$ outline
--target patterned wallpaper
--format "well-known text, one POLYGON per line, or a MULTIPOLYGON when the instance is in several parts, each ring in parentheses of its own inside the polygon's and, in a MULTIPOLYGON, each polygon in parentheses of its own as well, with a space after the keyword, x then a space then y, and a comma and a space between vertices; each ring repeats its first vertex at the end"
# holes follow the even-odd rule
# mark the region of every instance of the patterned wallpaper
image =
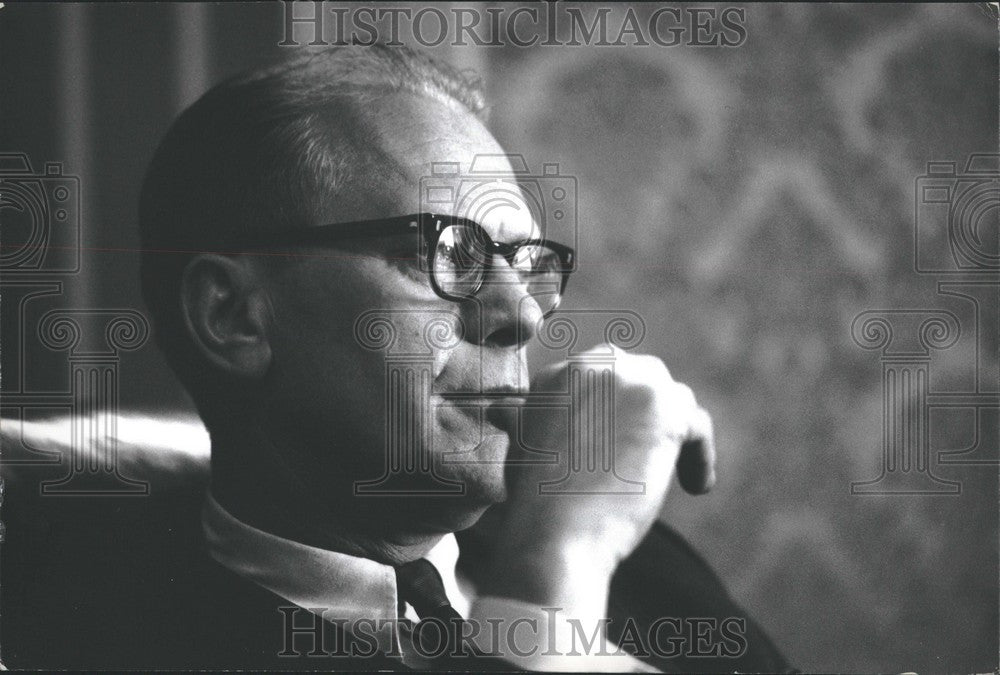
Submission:
MULTIPOLYGON (((936 293, 937 277, 914 272, 914 182, 932 160, 965 163, 969 154, 997 152, 997 35, 995 23, 977 6, 746 5, 748 40, 738 48, 504 50, 485 57, 495 129, 508 150, 555 162, 579 180, 580 271, 571 282, 568 306, 632 308, 647 322, 646 349, 664 358, 676 378, 689 382, 715 416, 721 455, 720 485, 706 498, 672 495, 663 517, 689 534, 719 567, 738 595, 804 669, 844 671, 961 670, 995 663, 997 648, 996 415, 980 419, 984 464, 933 469, 937 475, 963 483, 961 496, 851 495, 851 484, 878 476, 883 400, 879 355, 858 347, 851 335, 853 317, 869 309, 948 308, 963 319, 964 337, 932 358, 932 387, 963 392, 980 345, 980 368, 997 392, 997 312, 973 336, 968 303, 936 293)), ((964 448, 977 425, 970 415, 933 418, 931 450, 964 448)), ((995 203, 984 236, 997 238, 995 203)))
MULTIPOLYGON (((567 308, 629 308, 647 324, 642 349, 659 355, 715 416, 720 453, 720 484, 704 498, 672 493, 662 514, 706 553, 735 594, 805 671, 969 672, 995 667, 998 644, 997 394, 999 390, 996 276, 917 273, 914 263, 915 191, 930 162, 955 162, 962 172, 971 153, 997 153, 997 22, 979 5, 809 4, 745 4, 747 41, 734 48, 466 47, 440 50, 442 56, 483 72, 492 104, 492 127, 509 152, 524 154, 533 168, 550 161, 578 180, 580 270, 571 281, 567 308), (934 405, 923 422, 930 465, 912 473, 934 489, 960 487, 960 494, 852 495, 852 484, 875 479, 885 467, 883 417, 887 405, 912 413, 925 393, 934 405), (906 340, 903 308, 943 319, 927 359, 902 365, 878 339, 906 340), (887 374, 904 367, 929 374, 928 391, 886 389, 887 374), (870 310, 892 319, 895 334, 881 334, 878 321, 853 334, 854 318, 870 310), (947 282, 984 280, 979 286, 947 287, 947 282)), ((66 173, 80 176, 84 265, 57 301, 103 307, 142 308, 136 286, 135 200, 142 171, 168 121, 208 84, 276 55, 282 27, 280 5, 105 5, 67 8, 13 3, 0 16, 4 124, 0 151, 26 151, 39 170, 47 160, 64 162, 66 173)), ((151 343, 121 358, 121 406, 128 409, 191 408, 151 343)), ((65 389, 66 356, 41 350, 23 356, 29 385, 48 392, 65 389)), ((18 303, 4 301, 4 393, 9 397, 21 359, 11 347, 18 303)), ((996 192, 980 217, 978 245, 997 256, 996 192)), ((948 242, 933 229, 923 244, 940 253, 948 242)), ((635 14, 647 18, 655 7, 636 3, 635 14)))

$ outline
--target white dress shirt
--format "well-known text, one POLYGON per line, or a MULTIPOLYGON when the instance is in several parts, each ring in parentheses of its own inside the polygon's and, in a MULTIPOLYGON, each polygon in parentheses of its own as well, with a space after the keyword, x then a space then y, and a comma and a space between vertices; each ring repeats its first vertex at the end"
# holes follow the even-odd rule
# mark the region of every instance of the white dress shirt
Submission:
MULTIPOLYGON (((203 510, 202 523, 209 554, 223 566, 300 607, 338 621, 369 620, 376 627, 375 636, 380 652, 402 655, 403 663, 420 669, 429 663, 410 649, 407 640, 401 640, 397 630, 397 597, 395 568, 372 560, 309 546, 259 530, 236 519, 209 495, 203 510)), ((461 614, 484 628, 482 637, 476 640, 482 650, 496 654, 515 667, 526 670, 623 672, 656 670, 625 654, 615 654, 617 648, 599 631, 599 641, 585 654, 583 638, 589 641, 604 614, 604 598, 591 592, 575 607, 561 608, 559 612, 508 598, 475 597, 473 589, 455 576, 459 550, 454 534, 448 534, 425 556, 438 569, 451 605, 461 614), (497 646, 488 633, 491 626, 502 636, 497 646)), ((418 618, 408 607, 407 618, 417 622, 418 618)))

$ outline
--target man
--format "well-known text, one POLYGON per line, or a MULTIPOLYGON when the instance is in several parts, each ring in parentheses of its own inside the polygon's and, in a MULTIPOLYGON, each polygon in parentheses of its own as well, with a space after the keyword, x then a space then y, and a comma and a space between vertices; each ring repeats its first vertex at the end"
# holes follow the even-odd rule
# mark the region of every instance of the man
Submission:
MULTIPOLYGON (((380 47, 322 49, 228 81, 209 92, 177 120, 158 149, 144 183, 140 205, 144 291, 164 353, 192 395, 211 436, 211 485, 201 516, 206 556, 184 540, 165 551, 161 571, 143 582, 136 622, 116 619, 109 663, 125 667, 478 668, 562 670, 785 669, 781 656, 720 590, 717 580, 675 535, 653 526, 675 467, 686 490, 703 493, 715 482, 711 421, 688 387, 674 382, 659 358, 613 352, 615 471, 580 472, 566 494, 548 494, 539 486, 561 478, 569 455, 597 442, 590 433, 571 435, 560 412, 528 405, 528 394, 565 388, 569 366, 555 365, 528 379, 525 350, 564 292, 574 252, 545 238, 530 210, 511 205, 474 214, 462 208, 464 188, 456 175, 451 212, 422 213, 420 182, 443 159, 468 172, 476 158, 492 157, 494 171, 517 178, 485 124, 483 94, 466 78, 410 49, 380 47), (362 319, 380 315, 398 353, 428 355, 429 366, 401 370, 402 389, 387 381, 387 349, 366 343, 362 319), (684 631, 689 617, 743 617, 729 631, 684 631), (459 552, 454 533, 469 529, 493 509, 462 549, 464 578, 454 575, 459 552), (627 496, 609 490, 622 476, 645 488, 627 496), (527 448, 549 452, 559 463, 522 462, 527 448), (691 643, 669 655, 647 643, 670 644, 691 643), (428 343, 429 325, 442 333, 428 343)), ((584 387, 577 403, 587 410, 601 401, 584 387)), ((595 414, 588 429, 602 430, 595 414)))

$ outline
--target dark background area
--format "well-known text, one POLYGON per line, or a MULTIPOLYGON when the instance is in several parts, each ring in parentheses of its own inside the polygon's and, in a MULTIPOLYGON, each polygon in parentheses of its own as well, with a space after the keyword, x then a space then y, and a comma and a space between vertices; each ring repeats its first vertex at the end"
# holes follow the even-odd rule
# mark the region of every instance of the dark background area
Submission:
MULTIPOLYGON (((533 168, 552 161, 579 182, 580 269, 571 283, 568 308, 628 308, 643 317, 648 335, 642 349, 662 356, 677 380, 688 382, 717 420, 721 482, 709 497, 671 496, 662 517, 688 535, 789 655, 803 670, 963 672, 996 668, 998 651, 997 418, 995 407, 939 410, 932 416, 929 441, 934 475, 961 484, 960 495, 851 495, 851 483, 877 478, 881 461, 883 394, 879 352, 862 350, 851 337, 852 322, 862 311, 891 309, 948 310, 963 330, 955 344, 930 356, 932 392, 998 392, 996 295, 985 294, 977 321, 974 302, 940 292, 941 275, 918 274, 914 267, 915 189, 929 162, 965 162, 971 153, 997 153, 997 22, 977 5, 779 5, 745 5, 748 40, 737 48, 440 47, 434 53, 485 76, 495 134, 510 152, 525 154, 533 168), (937 453, 972 447, 965 464, 940 464, 937 453)), ((139 295, 135 213, 140 180, 157 142, 175 115, 221 78, 281 55, 282 7, 269 4, 7 4, 0 12, 0 152, 25 152, 38 173, 51 161, 79 179, 82 256, 78 272, 5 278, 2 307, 4 425, 66 412, 59 404, 18 405, 29 393, 69 391, 67 355, 38 343, 36 323, 49 308, 144 309, 139 295), (30 282, 56 284, 49 295, 24 300, 30 282)), ((126 411, 193 413, 189 401, 151 342, 121 357, 120 406, 126 411)), ((5 255, 29 231, 22 213, 0 211, 5 255)), ((995 206, 982 229, 986 241, 997 236, 995 206)))

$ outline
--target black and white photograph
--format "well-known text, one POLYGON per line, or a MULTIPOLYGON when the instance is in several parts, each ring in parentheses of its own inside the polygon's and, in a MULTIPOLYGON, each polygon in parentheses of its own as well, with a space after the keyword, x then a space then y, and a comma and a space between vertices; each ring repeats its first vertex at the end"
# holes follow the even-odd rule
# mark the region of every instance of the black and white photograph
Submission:
POLYGON ((269 2, 0 2, 0 670, 91 670, 992 674, 1000 665, 1000 3, 980 3, 351 2, 284 0, 269 2))

